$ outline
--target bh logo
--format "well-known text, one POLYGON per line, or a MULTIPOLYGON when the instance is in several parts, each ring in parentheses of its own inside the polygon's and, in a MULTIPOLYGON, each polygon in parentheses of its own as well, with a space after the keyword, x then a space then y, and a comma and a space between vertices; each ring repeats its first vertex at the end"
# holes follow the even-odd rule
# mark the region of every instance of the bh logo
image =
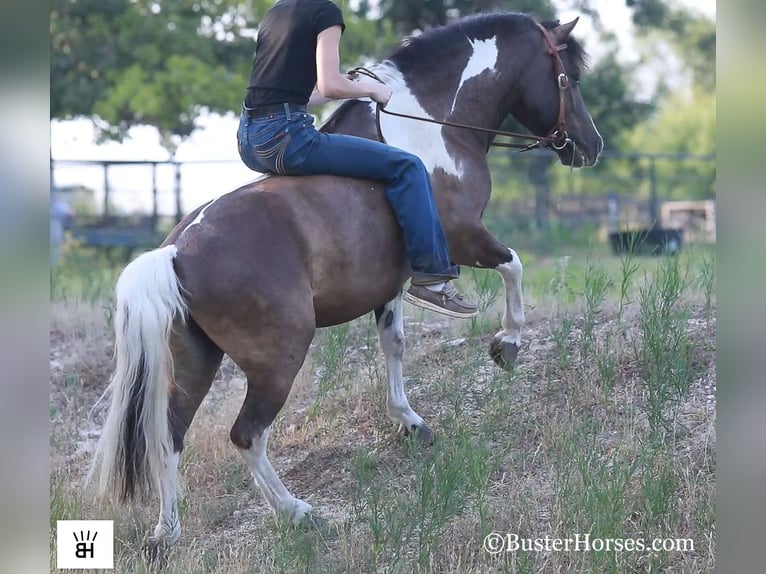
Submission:
POLYGON ((77 533, 72 533, 76 542, 76 549, 75 554, 77 558, 94 558, 94 545, 98 532, 93 532, 91 537, 91 531, 87 530, 84 534, 80 531, 80 538, 78 538, 77 533))
POLYGON ((113 521, 101 520, 91 520, 89 521, 57 521, 57 569, 113 569, 113 521))

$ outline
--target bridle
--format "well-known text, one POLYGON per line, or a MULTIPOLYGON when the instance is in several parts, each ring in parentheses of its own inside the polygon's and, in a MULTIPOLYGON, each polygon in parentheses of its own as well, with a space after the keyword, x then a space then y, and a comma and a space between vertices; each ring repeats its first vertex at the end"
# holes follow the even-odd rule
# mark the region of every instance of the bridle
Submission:
MULTIPOLYGON (((380 117, 381 113, 399 117, 481 132, 490 133, 495 135, 528 140, 533 140, 528 144, 505 142, 491 142, 491 146, 514 148, 524 152, 535 148, 550 147, 559 151, 573 142, 566 131, 565 118, 565 93, 570 84, 560 57, 559 52, 566 49, 566 44, 557 44, 549 30, 539 23, 535 22, 538 28, 542 33, 548 45, 547 55, 552 56, 559 94, 559 105, 556 123, 550 131, 544 136, 539 136, 508 131, 496 130, 402 113, 387 110, 381 104, 377 104, 376 111, 376 127, 380 141, 386 143, 381 128, 380 117)), ((349 75, 360 74, 384 83, 375 73, 366 68, 358 67, 349 71, 349 75)))

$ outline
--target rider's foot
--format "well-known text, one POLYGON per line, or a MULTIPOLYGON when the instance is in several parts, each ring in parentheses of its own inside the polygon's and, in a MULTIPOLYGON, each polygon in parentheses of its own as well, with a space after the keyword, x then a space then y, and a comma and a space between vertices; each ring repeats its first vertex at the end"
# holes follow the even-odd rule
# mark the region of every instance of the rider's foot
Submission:
POLYGON ((430 289, 423 285, 411 285, 408 290, 404 293, 404 299, 414 305, 437 312, 453 317, 464 318, 468 318, 476 316, 478 311, 477 305, 458 292, 451 282, 446 282, 441 290, 437 291, 430 289))

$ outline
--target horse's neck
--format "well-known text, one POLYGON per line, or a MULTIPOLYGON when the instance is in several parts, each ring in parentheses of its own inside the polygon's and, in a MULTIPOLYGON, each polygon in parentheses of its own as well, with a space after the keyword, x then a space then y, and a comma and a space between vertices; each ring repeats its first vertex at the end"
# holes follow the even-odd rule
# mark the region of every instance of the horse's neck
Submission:
POLYGON ((502 63, 497 37, 479 40, 465 37, 460 41, 455 43, 447 53, 441 55, 439 63, 419 62, 417 66, 407 68, 405 77, 393 62, 385 62, 374 67, 381 77, 394 88, 395 94, 391 106, 402 104, 399 92, 404 92, 408 96, 404 103, 414 100, 417 106, 428 112, 429 117, 437 120, 465 123, 488 129, 497 129, 509 111, 506 97, 519 71, 514 69, 513 60, 504 55, 502 63))
MULTIPOLYGON (((460 74, 454 73, 449 76, 442 73, 438 79, 429 84, 426 78, 406 79, 394 65, 387 62, 374 67, 374 72, 393 88, 394 93, 386 109, 390 111, 426 119, 460 123, 482 128, 497 129, 508 110, 502 109, 503 99, 493 70, 496 60, 496 50, 487 41, 475 47, 473 54, 460 74), (452 89, 444 89, 448 83, 452 89)), ((446 129, 443 125, 381 113, 380 119, 381 131, 387 143, 418 155, 432 174, 438 168, 462 180, 466 173, 466 161, 484 162, 489 136, 479 131, 446 129), (455 148, 476 150, 469 159, 463 151, 458 155, 455 148)), ((371 103, 369 120, 374 127, 374 107, 371 103)))
MULTIPOLYGON (((510 89, 513 77, 505 71, 502 75, 497 71, 499 55, 495 38, 471 41, 467 37, 465 43, 455 48, 455 54, 446 54, 443 67, 431 69, 410 69, 406 78, 394 62, 385 61, 370 67, 379 78, 393 89, 393 95, 386 108, 390 111, 440 121, 449 121, 489 129, 497 129, 507 114, 505 93, 510 89)), ((478 131, 445 128, 441 125, 382 113, 380 117, 381 132, 387 143, 410 152, 420 157, 432 175, 438 168, 462 181, 476 162, 486 164, 485 157, 490 136, 478 131)), ((362 104, 349 104, 341 115, 329 121, 325 129, 331 132, 343 133, 377 139, 374 104, 368 100, 362 104)))

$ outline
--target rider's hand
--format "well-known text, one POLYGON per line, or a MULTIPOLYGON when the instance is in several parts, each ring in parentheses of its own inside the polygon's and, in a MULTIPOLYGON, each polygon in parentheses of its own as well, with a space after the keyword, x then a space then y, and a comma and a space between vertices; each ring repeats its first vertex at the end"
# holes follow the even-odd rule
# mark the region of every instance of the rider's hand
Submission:
POLYGON ((389 101, 392 95, 392 89, 388 85, 380 83, 376 83, 375 88, 371 96, 372 100, 380 104, 385 107, 389 101))

